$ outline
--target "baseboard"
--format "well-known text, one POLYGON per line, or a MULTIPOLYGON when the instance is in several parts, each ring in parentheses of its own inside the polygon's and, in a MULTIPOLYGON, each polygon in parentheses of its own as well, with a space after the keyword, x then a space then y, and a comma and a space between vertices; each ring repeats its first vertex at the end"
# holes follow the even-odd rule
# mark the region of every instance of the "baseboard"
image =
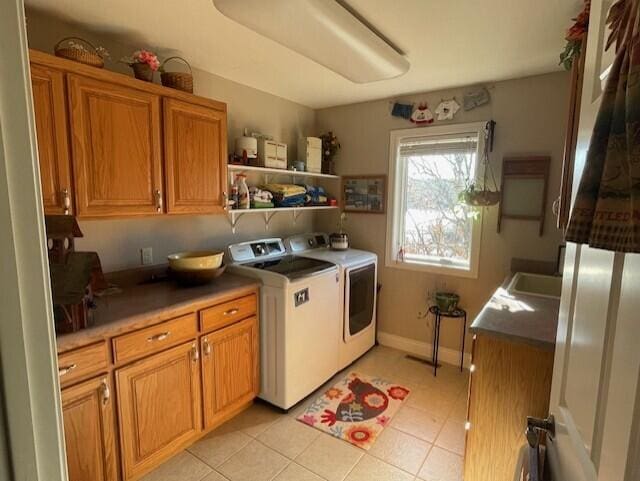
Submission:
MULTIPOLYGON (((389 347, 404 351, 411 354, 424 358, 431 358, 432 348, 432 344, 383 332, 377 332, 377 339, 380 345, 389 347)), ((460 351, 440 346, 438 358, 440 362, 457 366, 459 366, 460 360, 460 351)), ((463 365, 468 368, 471 362, 471 357, 469 353, 465 353, 463 365)))

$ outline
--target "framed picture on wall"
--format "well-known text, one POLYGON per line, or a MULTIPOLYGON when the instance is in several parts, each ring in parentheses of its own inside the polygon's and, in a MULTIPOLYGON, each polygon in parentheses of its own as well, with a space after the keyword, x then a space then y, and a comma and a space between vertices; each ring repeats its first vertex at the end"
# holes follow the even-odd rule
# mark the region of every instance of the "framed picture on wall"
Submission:
POLYGON ((387 175, 362 175, 360 176, 342 176, 342 201, 343 211, 357 213, 385 213, 386 205, 386 189, 387 175))

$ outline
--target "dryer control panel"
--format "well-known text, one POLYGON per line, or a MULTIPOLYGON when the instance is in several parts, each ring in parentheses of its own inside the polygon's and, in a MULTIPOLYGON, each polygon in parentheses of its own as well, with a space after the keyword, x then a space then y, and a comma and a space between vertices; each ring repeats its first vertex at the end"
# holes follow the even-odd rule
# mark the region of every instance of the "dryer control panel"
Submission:
POLYGON ((258 260, 280 257, 286 254, 284 242, 281 238, 271 238, 240 243, 230 245, 228 249, 229 256, 232 263, 243 263, 258 260))

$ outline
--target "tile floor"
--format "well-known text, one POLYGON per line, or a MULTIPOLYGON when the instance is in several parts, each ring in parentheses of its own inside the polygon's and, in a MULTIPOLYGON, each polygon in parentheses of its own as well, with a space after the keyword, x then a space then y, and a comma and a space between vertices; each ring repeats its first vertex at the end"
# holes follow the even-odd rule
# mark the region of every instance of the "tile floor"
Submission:
MULTIPOLYGON (((258 402, 239 416, 226 423, 192 446, 174 457, 143 478, 143 481, 397 481, 461 481, 464 446, 464 426, 468 380, 468 371, 462 373, 453 366, 443 365, 434 379, 432 369, 421 363, 407 359, 403 352, 378 346, 335 378, 340 378, 350 371, 379 376, 403 384, 412 389, 412 394, 368 452, 296 421, 295 417, 315 398, 316 393, 285 414, 258 402)), ((336 379, 331 379, 320 391, 333 384, 336 379)))

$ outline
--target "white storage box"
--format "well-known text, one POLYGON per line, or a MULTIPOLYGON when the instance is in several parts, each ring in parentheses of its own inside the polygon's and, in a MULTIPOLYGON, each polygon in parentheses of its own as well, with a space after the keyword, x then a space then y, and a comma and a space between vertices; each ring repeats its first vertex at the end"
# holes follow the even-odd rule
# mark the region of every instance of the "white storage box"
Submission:
POLYGON ((298 159, 306 163, 306 169, 308 172, 321 173, 322 169, 322 139, 315 137, 305 137, 298 140, 298 159))
POLYGON ((254 165, 270 168, 287 169, 287 144, 271 140, 259 139, 258 144, 258 156, 254 165))

